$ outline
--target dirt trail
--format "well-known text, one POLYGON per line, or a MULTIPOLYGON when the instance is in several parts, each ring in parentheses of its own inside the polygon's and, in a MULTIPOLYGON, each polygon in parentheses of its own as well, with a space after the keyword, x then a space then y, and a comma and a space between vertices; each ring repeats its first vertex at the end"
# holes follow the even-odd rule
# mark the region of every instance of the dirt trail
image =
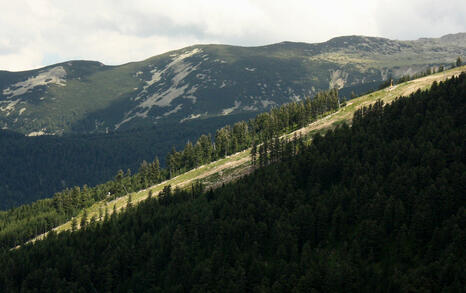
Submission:
MULTIPOLYGON (((232 169, 237 167, 250 161, 250 156, 245 157, 238 160, 228 162, 224 164, 216 166, 201 174, 195 177, 175 184, 171 184, 171 187, 174 188, 178 187, 181 188, 185 187, 198 180, 203 179, 209 176, 222 171, 226 169, 232 169)), ((155 188, 160 185, 167 185, 168 181, 155 185, 143 191, 146 191, 155 188)), ((227 157, 225 158, 229 158, 242 155, 249 150, 247 150, 240 152, 227 157)), ((139 202, 144 200, 148 197, 142 197, 135 202, 139 202)), ((193 171, 203 167, 206 165, 204 165, 193 170, 193 171)), ((160 192, 160 191, 152 195, 157 196, 160 192)), ((176 177, 172 178, 176 180, 176 177)), ((211 185, 206 187, 212 187, 211 185)))
POLYGON ((462 66, 451 70, 423 77, 407 82, 408 86, 403 89, 398 95, 406 96, 416 91, 421 88, 422 89, 431 85, 435 81, 439 82, 445 80, 454 76, 457 77, 462 72, 466 70, 466 66, 462 66))

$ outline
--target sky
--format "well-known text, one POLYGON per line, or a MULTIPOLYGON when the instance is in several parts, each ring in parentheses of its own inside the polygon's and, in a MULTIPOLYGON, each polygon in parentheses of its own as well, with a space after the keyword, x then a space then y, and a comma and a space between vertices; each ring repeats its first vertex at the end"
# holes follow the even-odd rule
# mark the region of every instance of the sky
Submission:
POLYGON ((115 65, 142 60, 161 53, 191 45, 216 43, 247 46, 256 46, 284 41, 323 42, 337 36, 348 35, 362 35, 383 37, 401 40, 412 40, 424 37, 438 37, 451 33, 466 32, 466 1, 462 0, 322 0, 232 0, 78 0, 0 0, 0 70, 18 71, 32 69, 70 60, 96 60, 108 65, 115 65))

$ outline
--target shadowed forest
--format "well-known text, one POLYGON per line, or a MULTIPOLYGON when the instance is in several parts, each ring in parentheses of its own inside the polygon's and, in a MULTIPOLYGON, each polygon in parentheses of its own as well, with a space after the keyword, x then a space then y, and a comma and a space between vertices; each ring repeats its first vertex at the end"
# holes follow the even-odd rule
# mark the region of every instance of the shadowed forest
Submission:
POLYGON ((13 251, 3 250, 0 261, 0 291, 110 292, 188 292, 222 291, 243 292, 394 292, 461 292, 466 284, 464 270, 466 264, 464 251, 466 215, 464 196, 466 177, 464 142, 466 135, 466 73, 434 86, 429 90, 398 99, 389 106, 380 102, 356 112, 351 127, 342 125, 322 136, 317 134, 309 144, 302 140, 292 141, 279 148, 262 150, 256 153, 260 167, 252 174, 215 190, 203 190, 202 186, 194 185, 192 190, 172 190, 167 187, 158 198, 151 198, 135 207, 129 202, 124 213, 111 215, 101 222, 90 222, 85 229, 76 232, 52 233, 46 239, 13 251))

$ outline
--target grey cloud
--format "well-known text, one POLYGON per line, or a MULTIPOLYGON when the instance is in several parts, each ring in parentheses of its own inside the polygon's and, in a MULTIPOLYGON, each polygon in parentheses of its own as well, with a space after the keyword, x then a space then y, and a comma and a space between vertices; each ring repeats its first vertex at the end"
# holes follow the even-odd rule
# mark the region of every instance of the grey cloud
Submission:
POLYGON ((355 0, 351 1, 341 0, 312 1, 306 0, 281 1, 259 0, 219 1, 197 0, 139 0, 135 1, 113 0, 93 1, 89 0, 71 1, 49 0, 37 1, 16 0, 2 5, 3 14, 0 20, 0 69, 19 70, 29 66, 37 66, 38 62, 54 62, 49 56, 56 56, 57 61, 72 59, 91 59, 113 64, 145 59, 153 55, 197 43, 220 43, 247 46, 255 46, 284 41, 317 42, 324 41, 336 36, 348 34, 370 35, 399 39, 416 39, 422 37, 436 37, 446 34, 466 31, 466 7, 463 0, 355 0), (23 18, 16 17, 20 12, 23 18))
POLYGON ((413 0, 400 2, 398 3, 391 1, 382 0, 377 2, 375 13, 375 18, 378 29, 381 35, 392 38, 407 40, 417 39, 423 37, 439 37, 446 34, 466 31, 466 5, 464 5, 464 0, 436 1, 430 0, 413 0))

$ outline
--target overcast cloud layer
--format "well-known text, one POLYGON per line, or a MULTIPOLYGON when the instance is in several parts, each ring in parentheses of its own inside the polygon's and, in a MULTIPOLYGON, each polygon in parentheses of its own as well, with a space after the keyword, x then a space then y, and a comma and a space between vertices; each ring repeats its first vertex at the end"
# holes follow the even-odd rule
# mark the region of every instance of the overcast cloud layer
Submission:
POLYGON ((0 70, 18 71, 40 67, 68 60, 83 59, 100 61, 106 64, 118 64, 141 60, 170 50, 201 43, 218 43, 249 46, 261 45, 284 41, 322 42, 336 36, 357 34, 405 40, 423 37, 438 37, 446 34, 466 31, 466 5, 464 0, 359 0, 345 1, 327 0, 323 1, 289 0, 284 1, 266 0, 210 0, 133 0, 111 0, 107 1, 93 0, 0 0, 0 70))

